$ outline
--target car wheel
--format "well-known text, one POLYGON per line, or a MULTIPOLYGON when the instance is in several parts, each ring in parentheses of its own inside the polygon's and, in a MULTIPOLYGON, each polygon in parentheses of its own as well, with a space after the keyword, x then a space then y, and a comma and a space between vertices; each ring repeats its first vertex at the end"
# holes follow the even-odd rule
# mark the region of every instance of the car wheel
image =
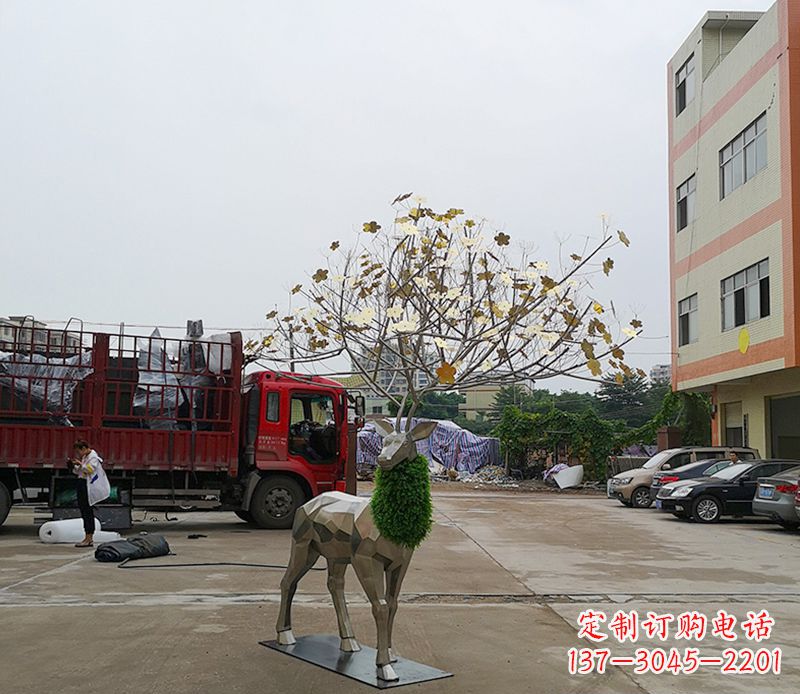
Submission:
POLYGON ((720 518, 722 509, 720 501, 712 496, 705 495, 700 497, 694 502, 692 515, 696 521, 704 523, 710 523, 717 522, 720 518))
POLYGON ((287 529, 292 527, 295 511, 307 500, 299 483, 290 477, 282 476, 271 476, 262 479, 257 485, 252 497, 249 511, 255 524, 261 528, 276 529, 287 529))
POLYGON ((652 504, 652 499, 650 495, 650 491, 648 487, 638 487, 633 492, 631 496, 631 501, 634 508, 649 508, 652 504))
POLYGON ((12 496, 7 486, 0 481, 0 526, 4 523, 10 511, 12 503, 12 496))
POLYGON ((237 510, 233 512, 237 515, 237 517, 246 522, 251 523, 254 521, 252 515, 249 511, 241 510, 237 510))

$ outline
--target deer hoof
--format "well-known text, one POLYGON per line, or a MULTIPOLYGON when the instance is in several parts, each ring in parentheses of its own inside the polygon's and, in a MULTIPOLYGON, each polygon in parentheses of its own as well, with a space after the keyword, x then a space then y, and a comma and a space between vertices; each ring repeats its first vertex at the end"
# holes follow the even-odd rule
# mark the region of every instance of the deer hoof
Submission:
POLYGON ((360 646, 355 638, 350 637, 348 638, 341 638, 340 645, 340 650, 344 652, 357 652, 361 650, 360 646))
POLYGON ((389 661, 390 663, 394 663, 398 661, 398 658, 396 654, 391 647, 387 650, 389 651, 389 661))
POLYGON ((395 681, 399 680, 399 676, 395 672, 393 668, 390 664, 385 664, 387 665, 377 666, 378 674, 377 672, 378 679, 385 681, 395 681))
POLYGON ((286 646, 294 645, 296 641, 291 629, 283 631, 277 632, 277 642, 279 645, 286 646))

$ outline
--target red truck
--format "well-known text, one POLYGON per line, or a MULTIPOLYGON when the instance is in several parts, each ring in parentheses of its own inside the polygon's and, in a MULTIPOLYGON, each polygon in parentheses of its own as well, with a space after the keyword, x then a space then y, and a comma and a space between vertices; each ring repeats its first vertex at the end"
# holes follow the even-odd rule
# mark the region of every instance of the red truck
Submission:
POLYGON ((75 481, 65 466, 75 440, 83 437, 99 452, 112 485, 112 495, 95 510, 105 529, 124 529, 131 526, 131 508, 153 511, 233 511, 244 520, 263 528, 290 528, 296 508, 323 491, 339 490, 355 493, 355 436, 364 414, 364 397, 349 395, 341 384, 322 377, 270 371, 246 372, 241 333, 234 332, 203 338, 164 338, 156 331, 150 336, 41 329, 16 332, 13 340, 0 343, 0 525, 6 518, 13 503, 46 504, 54 519, 78 516, 74 499, 75 481))

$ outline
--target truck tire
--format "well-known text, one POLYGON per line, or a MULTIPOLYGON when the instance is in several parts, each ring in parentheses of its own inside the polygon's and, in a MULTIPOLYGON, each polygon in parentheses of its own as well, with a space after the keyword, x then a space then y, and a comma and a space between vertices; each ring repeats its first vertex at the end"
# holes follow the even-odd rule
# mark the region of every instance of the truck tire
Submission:
POLYGON ((295 479, 285 476, 269 476, 260 480, 252 496, 249 510, 253 521, 258 527, 270 529, 287 529, 292 527, 295 511, 307 501, 305 494, 299 483, 295 479))
POLYGON ((0 481, 0 526, 4 523, 10 511, 12 503, 12 496, 7 486, 0 481))

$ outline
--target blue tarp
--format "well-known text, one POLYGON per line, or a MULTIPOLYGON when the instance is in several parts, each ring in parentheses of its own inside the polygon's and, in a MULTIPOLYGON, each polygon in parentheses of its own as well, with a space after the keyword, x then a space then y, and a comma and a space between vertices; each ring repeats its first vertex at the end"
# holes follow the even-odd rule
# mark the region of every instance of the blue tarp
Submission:
MULTIPOLYGON (((497 439, 478 436, 462 428, 450 421, 437 420, 437 426, 429 438, 417 442, 417 451, 428 459, 429 463, 438 462, 446 468, 473 473, 478 469, 486 465, 500 465, 500 445, 497 439)), ((356 456, 357 470, 362 473, 373 470, 377 463, 377 458, 382 446, 382 436, 378 434, 373 423, 368 421, 358 434, 358 442, 356 456)), ((412 422, 412 427, 420 421, 432 421, 414 418, 412 422)))

